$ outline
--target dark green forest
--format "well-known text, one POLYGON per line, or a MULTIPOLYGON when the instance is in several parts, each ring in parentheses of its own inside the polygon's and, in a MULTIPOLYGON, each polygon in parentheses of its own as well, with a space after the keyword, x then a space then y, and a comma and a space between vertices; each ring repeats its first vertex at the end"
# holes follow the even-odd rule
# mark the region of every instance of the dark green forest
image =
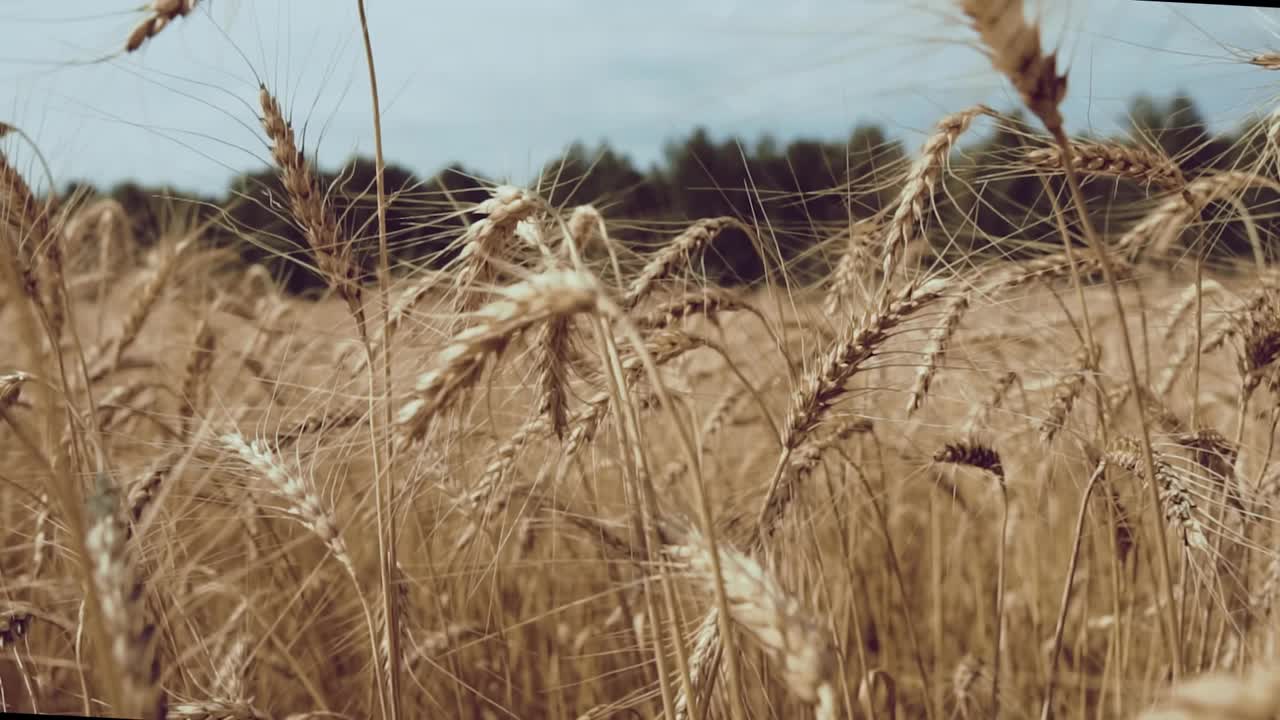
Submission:
MULTIPOLYGON (((891 138, 878 126, 858 126, 844 140, 715 137, 702 127, 665 145, 662 162, 643 169, 605 143, 592 147, 578 142, 545 164, 536 192, 558 207, 593 202, 610 222, 611 237, 636 253, 649 252, 682 222, 731 214, 760 229, 797 279, 821 277, 841 248, 820 245, 852 221, 871 217, 892 204, 903 172, 918 148, 891 138)), ((968 257, 1059 240, 1056 227, 1027 224, 1026 218, 1051 218, 1051 198, 1041 177, 1019 163, 1024 152, 1045 142, 1026 126, 980 120, 962 141, 935 204, 941 227, 963 229, 963 235, 934 239, 934 252, 968 257)), ((200 197, 129 183, 102 190, 80 183, 70 189, 91 196, 109 195, 123 204, 141 243, 155 238, 178 206, 195 219, 209 221, 211 241, 235 248, 246 261, 264 263, 295 293, 324 283, 291 258, 307 251, 301 233, 290 221, 275 169, 266 166, 235 178, 222 197, 200 197)), ((482 172, 455 163, 424 179, 400 165, 387 165, 387 188, 394 198, 387 215, 394 260, 399 266, 440 267, 456 250, 453 243, 470 218, 464 210, 489 196, 482 172)), ((1094 138, 1132 144, 1137 137, 1177 160, 1189 180, 1200 174, 1256 164, 1267 141, 1256 120, 1226 136, 1210 137, 1199 109, 1189 97, 1179 96, 1163 101, 1142 97, 1130 103, 1130 132, 1123 138, 1094 138)), ((372 268, 377 227, 373 159, 357 158, 321 176, 368 269, 372 268)), ((753 283, 764 276, 766 265, 753 243, 736 231, 721 236, 698 266, 721 284, 753 283)), ((1114 232, 1138 218, 1155 190, 1128 181, 1093 181, 1088 188, 1099 226, 1114 232)), ((1241 256, 1250 250, 1242 223, 1215 224, 1212 254, 1241 256)), ((1260 191, 1244 199, 1254 211, 1269 206, 1278 199, 1260 191)), ((1262 238, 1273 238, 1271 213, 1256 213, 1262 238)), ((1062 192, 1060 177, 1048 181, 1054 193, 1062 192)), ((1205 207, 1205 217, 1221 214, 1221 208, 1205 207)))

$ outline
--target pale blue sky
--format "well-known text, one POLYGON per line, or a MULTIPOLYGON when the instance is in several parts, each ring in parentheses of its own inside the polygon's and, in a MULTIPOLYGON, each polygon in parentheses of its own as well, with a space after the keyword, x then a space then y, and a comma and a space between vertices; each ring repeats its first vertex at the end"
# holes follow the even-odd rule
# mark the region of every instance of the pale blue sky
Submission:
MULTIPOLYGON (((643 167, 659 158, 663 143, 701 124, 723 135, 843 138, 857 122, 877 122, 913 147, 937 117, 981 100, 1008 110, 1016 104, 1006 84, 990 70, 952 4, 944 0, 692 0, 560 0, 461 2, 367 0, 384 104, 387 157, 425 176, 454 159, 493 178, 522 182, 571 141, 607 139, 643 167)), ((209 0, 133 56, 89 63, 117 49, 141 15, 141 0, 0 0, 0 119, 18 124, 37 138, 60 183, 80 177, 105 185, 128 178, 207 191, 219 191, 234 172, 260 168, 268 160, 256 121, 256 73, 284 99, 299 127, 307 123, 307 146, 329 168, 354 153, 372 153, 370 109, 354 0, 209 0)), ((1232 127, 1250 113, 1269 112, 1280 94, 1280 76, 1242 64, 1248 53, 1280 49, 1280 11, 1124 0, 1048 0, 1043 3, 1045 44, 1059 48, 1072 73, 1066 114, 1072 130, 1109 132, 1121 126, 1129 99, 1142 90, 1161 99, 1181 89, 1195 97, 1219 130, 1232 127)))

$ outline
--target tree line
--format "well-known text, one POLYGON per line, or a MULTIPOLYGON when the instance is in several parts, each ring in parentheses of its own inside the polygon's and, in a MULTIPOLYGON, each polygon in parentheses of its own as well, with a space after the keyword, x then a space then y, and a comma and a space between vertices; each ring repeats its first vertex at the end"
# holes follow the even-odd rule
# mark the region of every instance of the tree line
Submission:
MULTIPOLYGON (((731 214, 766 232, 772 259, 766 264, 759 247, 735 230, 720 237, 700 264, 720 284, 752 283, 781 260, 795 277, 819 277, 829 269, 841 248, 824 248, 819 243, 853 221, 872 217, 892 206, 903 172, 916 150, 888 137, 880 126, 856 126, 845 140, 794 139, 784 144, 773 137, 716 139, 703 127, 665 145, 662 160, 643 170, 604 142, 593 147, 578 142, 545 164, 536 191, 558 207, 594 203, 612 223, 610 237, 643 253, 657 243, 654 227, 731 214)), ((969 255, 998 251, 1004 255, 1045 242, 1060 242, 1055 225, 1025 219, 1052 217, 1052 197, 1063 198, 1062 178, 1041 176, 1018 164, 1020 156, 1039 142, 1026 128, 1001 122, 993 130, 971 132, 956 155, 935 199, 936 225, 949 231, 934 243, 934 252, 969 255)), ((186 206, 197 221, 208 221, 213 241, 234 248, 246 262, 263 262, 293 292, 323 285, 323 280, 292 259, 308 252, 301 231, 290 219, 280 180, 271 166, 235 177, 221 197, 203 197, 129 182, 104 190, 77 183, 79 192, 110 196, 125 206, 139 240, 154 239, 176 205, 186 206)), ((482 175, 456 163, 425 179, 394 163, 386 168, 386 184, 393 196, 387 219, 393 262, 435 268, 449 260, 462 227, 473 219, 464 210, 489 196, 482 175)), ((1143 137, 1177 160, 1188 179, 1205 172, 1252 167, 1265 151, 1266 135, 1253 120, 1227 136, 1209 136, 1203 116, 1190 98, 1181 95, 1163 102, 1141 96, 1130 104, 1131 137, 1143 137)), ((320 175, 348 232, 371 269, 377 241, 374 161, 361 157, 320 175)), ((1092 182, 1088 188, 1099 227, 1108 227, 1148 196, 1148 189, 1131 182, 1092 182)), ((1238 255, 1249 252, 1248 232, 1243 223, 1229 223, 1216 229, 1212 253, 1238 255)), ((1264 239, 1272 237, 1272 213, 1260 213, 1255 228, 1264 239)), ((1267 191, 1245 198, 1255 210, 1280 199, 1267 191)), ((1203 208, 1207 218, 1221 209, 1203 208)))

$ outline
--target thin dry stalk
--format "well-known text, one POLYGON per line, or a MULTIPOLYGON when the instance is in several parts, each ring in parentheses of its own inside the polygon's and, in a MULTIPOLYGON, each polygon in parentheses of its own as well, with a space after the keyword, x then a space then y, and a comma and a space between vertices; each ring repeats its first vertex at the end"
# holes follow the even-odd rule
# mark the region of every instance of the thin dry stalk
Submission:
POLYGON ((993 640, 993 653, 991 687, 991 717, 999 716, 1000 694, 1001 662, 1004 619, 1009 506, 1003 464, 1000 456, 991 446, 971 441, 961 441, 948 444, 934 455, 934 461, 972 467, 989 473, 996 478, 1002 506, 997 576, 997 587, 994 612, 995 636, 993 640))
MULTIPOLYGON (((1089 246, 1098 259, 1110 293, 1115 314, 1119 323, 1130 382, 1136 387, 1141 385, 1131 338, 1128 331, 1125 308, 1109 253, 1092 225, 1059 108, 1067 87, 1066 77, 1057 75, 1055 55, 1041 52, 1038 26, 1026 23, 1021 0, 961 0, 962 6, 989 50, 994 67, 1006 76, 1020 93, 1024 103, 1039 119, 1054 139, 1062 155, 1062 162, 1073 203, 1089 246)), ((1178 619, 1179 611, 1174 594, 1171 564, 1165 538, 1161 532, 1157 537, 1161 589, 1169 605, 1169 611, 1161 616, 1161 633, 1176 676, 1182 673, 1181 643, 1182 629, 1178 619)), ((1143 404, 1139 403, 1142 455, 1148 475, 1156 475, 1154 455, 1143 404)), ((1150 489, 1153 501, 1159 501, 1154 482, 1150 489)), ((1072 263, 1072 273, 1078 287, 1080 275, 1072 263)), ((1184 196, 1192 199, 1194 195, 1189 187, 1184 196)))
POLYGON ((1047 720, 1052 717, 1054 692, 1056 688, 1058 666, 1067 616, 1075 584, 1075 577, 1079 559, 1079 553, 1084 534, 1085 522, 1089 501, 1098 483, 1103 480, 1106 464, 1104 459, 1098 463, 1090 477, 1081 499, 1073 540, 1072 552, 1065 580, 1049 656, 1049 676, 1046 682, 1042 707, 1041 720, 1047 720))

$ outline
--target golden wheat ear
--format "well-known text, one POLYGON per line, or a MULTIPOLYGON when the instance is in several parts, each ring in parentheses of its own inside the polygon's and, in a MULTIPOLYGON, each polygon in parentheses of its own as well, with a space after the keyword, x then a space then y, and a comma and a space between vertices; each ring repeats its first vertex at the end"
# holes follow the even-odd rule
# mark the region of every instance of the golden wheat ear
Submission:
POLYGON ((194 10, 200 0, 154 0, 147 16, 129 35, 126 41, 125 51, 130 53, 136 51, 146 42, 160 33, 175 19, 186 16, 194 10))
POLYGON ((1042 49, 1037 25, 1026 22, 1022 0, 961 0, 960 4, 986 48, 993 67, 1008 78, 1020 94, 1024 103, 1045 125, 1051 132, 1062 127, 1063 121, 1059 108, 1067 89, 1067 77, 1057 73, 1055 54, 1045 54, 1042 49))

